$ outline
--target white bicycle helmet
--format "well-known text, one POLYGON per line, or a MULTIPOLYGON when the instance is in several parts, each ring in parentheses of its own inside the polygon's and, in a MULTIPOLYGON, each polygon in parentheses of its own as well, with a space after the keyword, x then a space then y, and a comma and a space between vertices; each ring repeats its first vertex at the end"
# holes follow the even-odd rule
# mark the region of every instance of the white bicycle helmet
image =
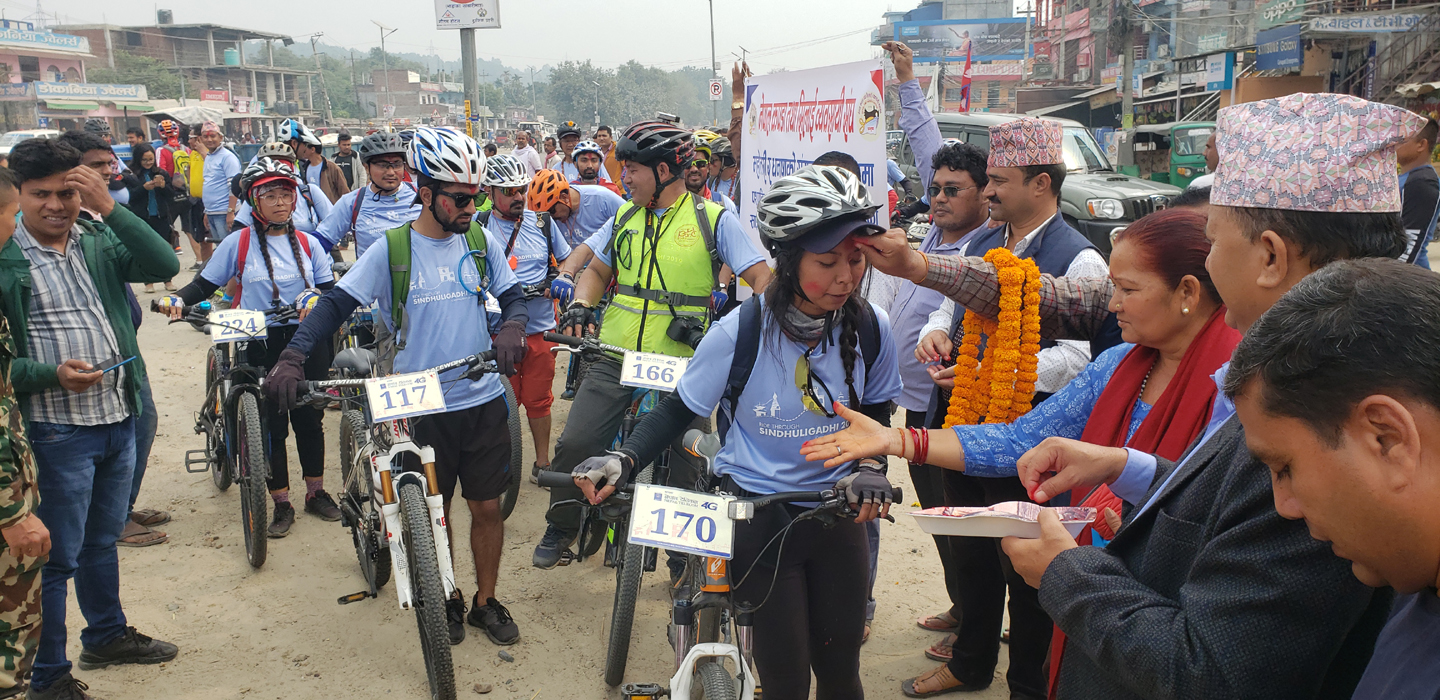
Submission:
POLYGON ((481 184, 486 161, 478 144, 472 139, 463 134, 448 128, 421 127, 416 130, 406 152, 407 165, 418 174, 435 180, 477 186, 481 184))
POLYGON ((482 186, 509 187, 520 187, 529 184, 533 178, 519 160, 510 154, 500 154, 487 159, 485 163, 484 176, 481 182, 482 186))
POLYGON ((864 222, 880 207, 869 200, 866 188, 853 173, 840 167, 811 165, 802 168, 790 175, 777 180, 757 204, 759 228, 767 248, 790 244, 824 225, 840 222, 864 222))
POLYGON ((578 158, 581 153, 592 153, 596 155, 603 161, 605 157, 605 153, 598 143, 592 140, 583 140, 576 144, 572 152, 572 159, 578 158))
POLYGON ((288 142, 292 140, 298 140, 311 146, 320 147, 321 143, 320 139, 310 130, 299 122, 293 119, 287 119, 279 126, 278 139, 283 142, 288 142))

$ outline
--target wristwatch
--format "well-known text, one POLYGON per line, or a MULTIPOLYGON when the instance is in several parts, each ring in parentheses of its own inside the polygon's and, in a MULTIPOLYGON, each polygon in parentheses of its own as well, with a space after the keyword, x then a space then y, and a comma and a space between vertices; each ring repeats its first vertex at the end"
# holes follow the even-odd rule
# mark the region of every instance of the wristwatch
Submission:
POLYGON ((744 106, 743 101, 736 100, 732 102, 731 109, 739 109, 743 110, 744 106))

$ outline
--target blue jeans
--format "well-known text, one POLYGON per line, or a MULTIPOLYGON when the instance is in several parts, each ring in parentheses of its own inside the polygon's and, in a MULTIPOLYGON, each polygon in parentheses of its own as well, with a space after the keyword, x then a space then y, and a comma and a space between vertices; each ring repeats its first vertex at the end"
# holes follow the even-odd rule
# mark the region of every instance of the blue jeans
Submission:
POLYGON ((207 212, 205 216, 210 235, 210 241, 218 243, 224 239, 229 232, 229 226, 226 220, 228 215, 224 212, 218 213, 209 213, 207 212))
POLYGON ((74 577, 78 604, 87 624, 80 634, 83 647, 102 647, 124 633, 127 622, 121 606, 116 542, 124 528, 135 463, 135 419, 131 417, 117 423, 95 426, 78 426, 40 422, 30 422, 30 439, 36 459, 41 502, 36 513, 50 530, 52 541, 50 560, 43 566, 41 599, 44 621, 31 684, 41 690, 69 673, 72 666, 66 656, 66 606, 68 581, 74 577))
POLYGON ((150 454, 158 428, 158 418, 152 396, 151 388, 147 378, 142 379, 140 394, 143 414, 135 420, 135 463, 131 489, 129 497, 127 515, 133 511, 147 467, 150 454))

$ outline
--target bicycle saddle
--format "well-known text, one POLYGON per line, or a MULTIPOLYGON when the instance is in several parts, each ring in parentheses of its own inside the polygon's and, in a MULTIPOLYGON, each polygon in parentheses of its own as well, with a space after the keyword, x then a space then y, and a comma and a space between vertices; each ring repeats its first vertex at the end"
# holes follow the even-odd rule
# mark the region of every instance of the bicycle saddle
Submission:
POLYGON ((337 353, 332 363, 332 367, 343 371, 350 376, 359 377, 368 377, 371 373, 371 369, 376 359, 374 351, 364 348, 347 348, 337 353))

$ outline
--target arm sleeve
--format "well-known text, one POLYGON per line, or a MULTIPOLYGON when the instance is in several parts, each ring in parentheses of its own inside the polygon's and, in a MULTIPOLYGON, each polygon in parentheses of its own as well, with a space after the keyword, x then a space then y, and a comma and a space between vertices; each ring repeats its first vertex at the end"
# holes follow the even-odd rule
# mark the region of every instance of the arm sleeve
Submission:
POLYGON ((334 208, 329 198, 321 188, 311 187, 311 195, 314 202, 313 212, 313 219, 317 224, 322 221, 330 215, 334 208))
POLYGON ((321 245, 327 252, 345 236, 350 226, 350 216, 355 198, 363 195, 359 189, 341 198, 330 210, 329 214, 322 218, 314 233, 321 245))
MULTIPOLYGON (((0 414, 0 425, 7 426, 0 430, 0 529, 8 528, 26 517, 32 512, 38 501, 38 490, 33 459, 22 432, 10 429, 19 427, 20 421, 12 421, 11 416, 0 414)), ((12 390, 8 386, 3 388, 5 403, 4 413, 18 411, 20 407, 15 403, 12 390)))
POLYGON ((921 187, 925 187, 931 181, 933 174, 932 159, 942 143, 942 137, 936 120, 925 103, 925 97, 917 78, 900 85, 898 90, 901 103, 900 126, 905 132, 915 159, 921 187))
POLYGON ((1140 505, 1153 484, 1159 465, 1158 458, 1154 455, 1127 447, 1127 461, 1120 477, 1113 483, 1108 486, 1113 493, 1132 505, 1140 505))
POLYGON ((322 295, 315 306, 301 323, 294 336, 287 347, 295 349, 308 357, 317 342, 333 335, 361 303, 341 288, 334 288, 322 295))
POLYGON ((501 309, 503 322, 517 320, 523 325, 527 325, 529 321, 528 308, 522 289, 519 285, 511 285, 503 291, 496 297, 501 309))
MULTIPOLYGON (((1038 392, 1055 393, 1079 373, 1092 360, 1088 342, 1077 340, 1061 340, 1053 347, 1044 349, 1039 353, 1037 370, 1038 380, 1036 384, 1038 392)), ((1076 256, 1066 270, 1066 278, 1092 278, 1109 276, 1108 267, 1098 252, 1091 249, 1084 249, 1076 256)))
POLYGON ((184 301, 186 306, 191 306, 206 299, 219 289, 220 285, 213 283, 198 274, 190 283, 176 291, 175 295, 179 297, 184 301))
POLYGON ((683 435, 685 431, 698 416, 685 403, 678 393, 672 392, 662 399, 654 410, 647 414, 633 430, 621 447, 635 455, 637 468, 650 463, 679 436, 683 435))
POLYGON ((720 215, 715 233, 717 240, 717 247, 722 259, 737 275, 742 273, 757 263, 763 262, 765 258, 757 248, 751 238, 742 230, 738 217, 727 210, 720 215))
POLYGON ((128 282, 162 282, 172 278, 179 273, 179 262, 174 250, 164 238, 126 208, 118 205, 103 220, 117 240, 115 263, 122 279, 128 282))
POLYGON ((934 331, 940 331, 949 334, 954 322, 954 315, 956 308, 956 302, 952 299, 946 298, 939 307, 928 315, 926 324, 922 327, 919 338, 923 339, 934 331))
MULTIPOLYGON (((1088 340, 1100 332, 1109 313, 1108 306, 1114 285, 1108 277, 1071 278, 1041 275, 1041 334, 1043 338, 1088 340)), ((998 317, 999 283, 996 268, 979 257, 927 255, 928 269, 921 286, 937 290, 979 315, 993 319, 998 317)))
POLYGON ((969 475, 983 477, 1011 477, 1016 475, 1016 463, 1019 457, 1049 436, 1079 439, 1098 398, 1120 361, 1131 346, 1125 345, 1110 349, 1051 397, 1009 424, 995 424, 956 426, 952 428, 960 440, 964 461, 964 472, 969 475))
POLYGON ((312 271, 312 284, 318 288, 323 284, 327 283, 333 285, 335 279, 333 271, 333 260, 326 250, 324 250, 317 236, 301 232, 299 235, 304 235, 310 237, 310 259, 312 271))
POLYGON ((1403 189, 1403 198, 1402 221, 1405 229, 1409 230, 1424 231, 1430 224, 1434 217, 1437 206, 1437 199, 1440 199, 1440 179, 1417 177, 1418 171, 1411 173, 1403 189))
MULTIPOLYGON (((612 237, 616 218, 613 215, 583 243, 591 249, 597 259, 608 267, 613 267, 612 256, 606 249, 612 237)), ((641 212, 635 216, 645 216, 641 212)))

